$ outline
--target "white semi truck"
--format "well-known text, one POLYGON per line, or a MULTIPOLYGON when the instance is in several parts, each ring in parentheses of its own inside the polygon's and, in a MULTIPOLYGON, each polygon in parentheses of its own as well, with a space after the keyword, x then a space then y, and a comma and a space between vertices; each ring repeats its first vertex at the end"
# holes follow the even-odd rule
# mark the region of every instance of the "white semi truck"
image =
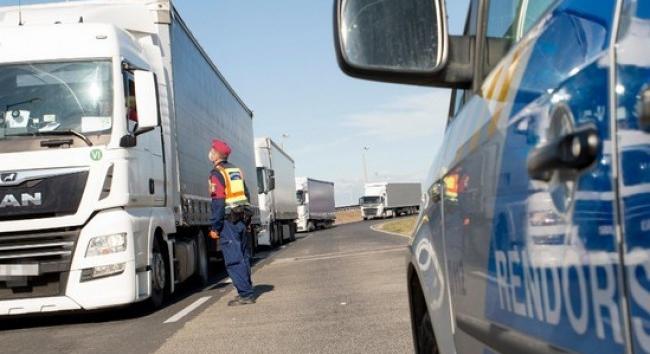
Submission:
POLYGON ((319 228, 325 228, 331 226, 334 222, 336 218, 335 207, 334 183, 303 177, 296 177, 296 197, 298 204, 298 209, 297 230, 301 232, 308 231, 313 231, 319 228))
POLYGON ((215 67, 168 0, 97 0, 26 6, 0 8, 0 236, 0 315, 103 308, 149 300, 152 305, 159 307, 180 282, 193 278, 206 282, 209 252, 217 247, 205 237, 209 227, 210 205, 207 182, 211 165, 206 156, 212 138, 223 138, 233 146, 232 161, 248 173, 252 202, 257 203, 253 141, 252 114, 215 67))
POLYGON ((295 194, 295 162, 284 150, 268 137, 255 139, 255 157, 257 169, 257 178, 258 182, 260 219, 261 227, 258 234, 257 244, 275 247, 281 245, 285 242, 294 240, 296 231, 297 205, 295 194))
POLYGON ((378 183, 365 183, 365 189, 364 196, 360 198, 359 202, 363 219, 366 220, 376 218, 394 217, 400 215, 408 215, 418 213, 421 196, 421 185, 417 183, 376 182, 378 183))

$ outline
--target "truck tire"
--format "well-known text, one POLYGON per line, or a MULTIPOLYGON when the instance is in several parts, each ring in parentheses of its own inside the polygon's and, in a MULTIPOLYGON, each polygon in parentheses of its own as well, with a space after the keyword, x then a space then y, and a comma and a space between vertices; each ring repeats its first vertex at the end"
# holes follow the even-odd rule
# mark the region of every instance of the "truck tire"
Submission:
POLYGON ((316 229, 315 225, 313 221, 309 221, 307 226, 308 232, 312 232, 316 230, 316 229))
POLYGON ((289 241, 292 242, 296 240, 296 230, 297 228, 295 223, 290 223, 289 226, 289 230, 290 234, 289 237, 289 241))
POLYGON ((197 257, 196 262, 196 272, 193 276, 192 281, 197 285, 202 287, 207 285, 209 281, 209 259, 208 255, 206 237, 203 231, 199 230, 196 236, 197 257))
POLYGON ((269 226, 269 243, 271 248, 275 248, 277 245, 277 238, 276 234, 275 223, 270 223, 269 226))
POLYGON ((152 310, 160 309, 164 304, 170 288, 169 279, 169 271, 168 258, 165 253, 166 248, 163 244, 163 242, 159 237, 155 237, 153 242, 151 268, 151 295, 147 302, 147 307, 152 310))
POLYGON ((279 223, 276 224, 277 231, 278 247, 281 247, 284 243, 284 237, 283 230, 284 232, 283 224, 279 223))

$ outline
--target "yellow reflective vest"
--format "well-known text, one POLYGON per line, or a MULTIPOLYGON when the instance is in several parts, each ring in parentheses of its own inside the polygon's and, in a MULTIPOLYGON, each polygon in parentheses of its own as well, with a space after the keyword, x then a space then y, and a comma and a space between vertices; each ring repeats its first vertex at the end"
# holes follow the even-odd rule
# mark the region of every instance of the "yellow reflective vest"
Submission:
POLYGON ((223 177, 225 182, 225 202, 227 207, 232 207, 244 205, 249 205, 249 202, 245 192, 244 174, 238 167, 231 167, 217 166, 217 169, 223 177))

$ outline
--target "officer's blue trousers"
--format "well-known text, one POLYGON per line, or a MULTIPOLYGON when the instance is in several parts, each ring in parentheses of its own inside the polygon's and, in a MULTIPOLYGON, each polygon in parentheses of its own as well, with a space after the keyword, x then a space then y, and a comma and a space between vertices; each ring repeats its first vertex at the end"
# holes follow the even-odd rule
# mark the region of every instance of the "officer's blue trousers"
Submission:
POLYGON ((220 235, 219 241, 228 274, 237 290, 240 297, 245 298, 249 298, 254 296, 251 278, 250 251, 248 247, 246 228, 245 224, 242 222, 233 223, 226 220, 220 235))

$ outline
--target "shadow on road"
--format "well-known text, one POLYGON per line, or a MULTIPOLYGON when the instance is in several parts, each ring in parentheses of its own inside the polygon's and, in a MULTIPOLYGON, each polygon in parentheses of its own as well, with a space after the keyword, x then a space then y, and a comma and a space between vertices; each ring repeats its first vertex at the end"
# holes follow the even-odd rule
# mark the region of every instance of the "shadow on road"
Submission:
POLYGON ((259 298, 265 293, 273 291, 275 287, 274 285, 264 284, 254 285, 254 295, 255 299, 259 298))

